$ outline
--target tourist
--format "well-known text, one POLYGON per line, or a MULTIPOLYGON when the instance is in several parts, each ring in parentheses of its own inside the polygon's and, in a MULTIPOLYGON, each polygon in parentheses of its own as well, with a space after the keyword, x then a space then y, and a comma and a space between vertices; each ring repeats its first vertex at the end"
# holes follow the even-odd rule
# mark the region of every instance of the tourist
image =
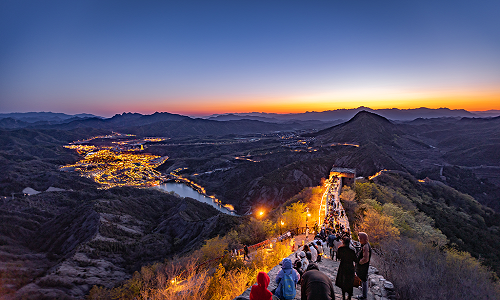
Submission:
MULTIPOLYGON (((310 261, 312 262, 316 262, 317 260, 318 254, 318 250, 316 245, 313 240, 309 245, 309 247, 311 255, 310 261)), ((306 253, 307 255, 307 252, 306 253)))
POLYGON ((326 232, 325 225, 322 225, 320 232, 320 235, 319 233, 321 240, 325 241, 323 240, 325 240, 327 235, 326 232))
POLYGON ((330 252, 330 259, 332 259, 333 260, 335 252, 334 251, 334 242, 336 238, 336 237, 332 231, 327 238, 327 242, 330 252))
POLYGON ((309 264, 309 262, 304 251, 300 251, 298 260, 296 263, 296 268, 300 275, 302 276, 302 275, 306 270, 309 264))
POLYGON ((312 257, 311 251, 309 246, 307 244, 303 246, 301 250, 304 251, 308 260, 311 261, 312 257))
POLYGON ((278 286, 275 290, 274 293, 278 298, 283 299, 294 299, 296 294, 296 285, 300 279, 300 275, 296 270, 292 268, 292 261, 288 258, 284 258, 282 261, 282 268, 277 275, 275 281, 278 286))
POLYGON ((318 254, 316 262, 321 262, 321 261, 323 254, 323 249, 322 242, 319 240, 317 241, 316 242, 318 254))
POLYGON ((334 288, 332 283, 330 279, 327 275, 320 271, 317 265, 312 262, 308 267, 306 272, 304 273, 301 284, 301 300, 334 300, 335 298, 334 288))
POLYGON ((371 257, 372 252, 371 247, 369 243, 368 236, 365 232, 359 232, 358 235, 359 241, 361 245, 361 251, 359 251, 357 259, 358 263, 356 265, 356 272, 357 276, 361 279, 362 283, 362 296, 358 297, 358 299, 367 299, 368 285, 367 279, 368 275, 369 264, 371 257))
POLYGON ((270 279, 266 272, 259 272, 257 276, 257 284, 252 286, 249 299, 252 300, 271 300, 273 294, 267 288, 270 282, 270 279))
POLYGON ((342 245, 341 234, 338 234, 335 239, 334 242, 334 252, 336 255, 336 256, 335 260, 338 261, 338 248, 342 245))
POLYGON ((338 248, 337 257, 340 261, 340 263, 337 274, 335 285, 342 289, 342 299, 346 300, 346 293, 348 295, 348 299, 350 300, 352 296, 353 291, 354 273, 354 263, 356 260, 356 252, 349 247, 350 243, 350 238, 347 236, 345 236, 342 241, 342 245, 338 248))
POLYGON ((245 243, 244 248, 244 261, 246 257, 247 258, 250 259, 249 255, 247 254, 249 254, 249 250, 247 245, 245 243))

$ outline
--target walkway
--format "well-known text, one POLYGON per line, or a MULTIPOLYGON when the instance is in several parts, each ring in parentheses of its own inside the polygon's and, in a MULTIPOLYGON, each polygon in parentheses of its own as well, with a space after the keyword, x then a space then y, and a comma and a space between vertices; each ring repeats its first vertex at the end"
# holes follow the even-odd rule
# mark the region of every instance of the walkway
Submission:
MULTIPOLYGON (((331 260, 328 256, 323 257, 322 261, 317 264, 320 270, 324 273, 331 279, 334 285, 335 281, 339 265, 338 261, 331 260)), ((274 280, 275 280, 276 276, 281 269, 281 265, 277 265, 267 273, 271 279, 271 282, 268 288, 271 291, 277 287, 274 280)), ((249 298, 251 287, 242 294, 233 300, 248 300, 249 298)), ((341 289, 335 286, 334 286, 335 296, 335 300, 341 300, 342 298, 341 289)), ((295 237, 295 242, 299 244, 303 240, 305 240, 305 235, 299 235, 295 237)), ((295 299, 301 299, 301 288, 300 283, 297 287, 297 294, 295 299)), ((353 296, 361 295, 361 291, 357 288, 353 288, 353 296)), ((295 253, 293 253, 288 257, 293 261, 295 261, 295 253)), ((374 300, 370 292, 368 300, 374 300)), ((329 253, 329 249, 327 247, 326 249, 325 253, 329 253)))
POLYGON ((322 197, 319 214, 319 225, 334 226, 339 223, 346 230, 350 230, 349 222, 342 205, 340 201, 340 195, 342 186, 342 181, 341 177, 333 177, 325 182, 326 189, 322 197))
MULTIPOLYGON (((328 226, 338 224, 343 226, 345 230, 350 230, 349 222, 341 203, 340 198, 342 179, 335 176, 326 182, 326 190, 322 197, 322 201, 320 207, 318 224, 328 226)), ((322 261, 317 264, 320 270, 324 273, 331 279, 334 286, 335 294, 335 300, 342 300, 342 294, 341 289, 335 286, 335 281, 339 266, 339 262, 332 260, 329 256, 330 251, 325 242, 324 247, 324 255, 322 261)), ((314 239, 314 235, 309 235, 306 241, 305 234, 295 236, 295 243, 294 252, 288 257, 293 261, 297 260, 296 255, 297 249, 303 242, 309 242, 314 239)), ((271 282, 268 288, 271 291, 277 287, 274 280, 281 269, 281 265, 276 265, 272 270, 268 272, 271 282)), ((250 288, 233 300, 249 300, 250 288)), ((295 299, 301 299, 301 286, 297 284, 297 294, 295 299)), ((353 292, 353 297, 362 294, 360 289, 354 287, 353 292)), ((375 298, 370 290, 368 293, 368 300, 374 300, 375 298)), ((252 258, 252 252, 249 257, 252 258)), ((359 242, 353 242, 357 244, 359 242)))

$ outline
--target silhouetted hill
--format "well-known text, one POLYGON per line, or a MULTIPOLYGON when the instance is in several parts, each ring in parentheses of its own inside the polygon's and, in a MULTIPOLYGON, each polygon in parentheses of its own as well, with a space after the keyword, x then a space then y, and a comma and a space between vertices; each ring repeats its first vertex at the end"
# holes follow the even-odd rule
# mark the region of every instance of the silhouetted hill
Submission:
POLYGON ((158 122, 175 121, 190 119, 189 117, 167 113, 159 113, 157 112, 151 115, 144 115, 137 113, 128 113, 118 114, 109 119, 93 118, 89 118, 82 120, 77 120, 63 124, 58 125, 53 127, 56 128, 66 130, 71 130, 77 128, 98 128, 112 130, 116 130, 136 126, 142 126, 158 122))
POLYGON ((93 118, 98 117, 94 115, 82 113, 83 114, 70 115, 62 113, 44 112, 28 112, 26 113, 10 113, 0 114, 0 119, 10 118, 28 123, 44 122, 53 124, 65 122, 72 119, 78 119, 93 118))
POLYGON ((222 136, 230 134, 247 134, 266 133, 276 131, 286 130, 290 128, 289 126, 258 121, 250 120, 224 121, 213 121, 201 119, 192 119, 188 118, 177 122, 160 122, 139 126, 127 128, 127 132, 143 136, 165 136, 172 137, 195 136, 222 136))
POLYGON ((310 136, 316 137, 317 141, 323 144, 334 143, 351 143, 363 145, 370 143, 380 144, 382 143, 394 146, 398 146, 395 142, 399 136, 403 136, 404 134, 399 128, 386 118, 370 112, 362 111, 357 113, 354 117, 347 122, 320 131, 310 136))
POLYGON ((226 114, 209 117, 207 118, 208 120, 219 121, 225 121, 244 120, 255 120, 274 123, 282 122, 282 120, 272 117, 258 116, 243 114, 237 114, 229 113, 231 114, 226 114))
POLYGON ((55 128, 63 130, 71 130, 79 128, 93 128, 106 129, 112 131, 117 131, 144 136, 158 136, 175 137, 198 136, 220 136, 232 134, 265 133, 284 130, 302 129, 304 125, 298 124, 278 124, 252 120, 216 121, 201 119, 193 119, 189 117, 167 113, 157 113, 150 115, 143 115, 135 113, 125 113, 120 115, 116 115, 109 119, 104 119, 94 118, 74 121, 66 124, 60 124, 46 128, 55 128))
POLYGON ((30 123, 16 119, 9 117, 4 118, 0 119, 0 128, 13 129, 22 128, 26 127, 30 125, 30 123))
POLYGON ((190 119, 189 117, 165 112, 155 112, 154 114, 148 115, 143 115, 136 113, 128 113, 118 114, 109 119, 105 121, 112 125, 120 127, 137 126, 141 126, 145 125, 159 122, 174 121, 181 121, 190 119))

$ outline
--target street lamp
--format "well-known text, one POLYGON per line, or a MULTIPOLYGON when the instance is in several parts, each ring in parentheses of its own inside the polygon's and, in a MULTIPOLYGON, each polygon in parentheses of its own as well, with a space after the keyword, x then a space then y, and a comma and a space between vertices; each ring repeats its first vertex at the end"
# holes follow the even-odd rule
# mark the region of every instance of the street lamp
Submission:
POLYGON ((282 227, 284 224, 284 223, 281 219, 280 217, 280 235, 282 235, 282 227))
POLYGON ((308 234, 309 232, 308 223, 308 218, 312 215, 309 213, 309 209, 310 208, 306 207, 306 236, 305 238, 307 242, 308 238, 308 234))

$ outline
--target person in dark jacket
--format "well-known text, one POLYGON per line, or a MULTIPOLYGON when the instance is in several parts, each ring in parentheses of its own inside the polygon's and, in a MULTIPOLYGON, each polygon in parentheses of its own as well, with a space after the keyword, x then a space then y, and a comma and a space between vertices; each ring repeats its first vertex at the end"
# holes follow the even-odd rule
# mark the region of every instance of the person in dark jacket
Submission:
POLYGON ((372 253, 372 251, 369 243, 368 236, 365 232, 359 232, 358 234, 359 240, 361 244, 361 251, 359 251, 357 259, 358 263, 356 265, 356 273, 362 282, 362 296, 357 299, 367 299, 368 282, 367 284, 369 265, 372 253))
POLYGON ((335 298, 334 288, 332 283, 328 276, 319 270, 318 266, 314 263, 310 263, 308 267, 302 278, 301 289, 301 300, 334 300, 335 298))
POLYGON ((330 257, 333 261, 334 257, 334 253, 335 255, 334 248, 334 241, 336 238, 332 231, 328 237, 327 242, 330 252, 330 257))
POLYGON ((342 245, 338 248, 337 255, 338 259, 340 260, 340 264, 338 270, 335 285, 342 289, 342 299, 345 300, 346 298, 346 292, 348 295, 348 299, 350 300, 352 296, 353 291, 354 273, 354 263, 356 260, 356 254, 354 250, 349 247, 350 242, 350 238, 348 236, 344 236, 342 245))
POLYGON ((247 245, 244 245, 244 257, 243 259, 245 259, 245 258, 250 259, 248 253, 249 255, 249 249, 247 245))
POLYGON ((257 276, 257 285, 252 285, 249 299, 252 300, 271 300, 273 294, 267 288, 270 282, 270 277, 264 272, 259 272, 257 276))

